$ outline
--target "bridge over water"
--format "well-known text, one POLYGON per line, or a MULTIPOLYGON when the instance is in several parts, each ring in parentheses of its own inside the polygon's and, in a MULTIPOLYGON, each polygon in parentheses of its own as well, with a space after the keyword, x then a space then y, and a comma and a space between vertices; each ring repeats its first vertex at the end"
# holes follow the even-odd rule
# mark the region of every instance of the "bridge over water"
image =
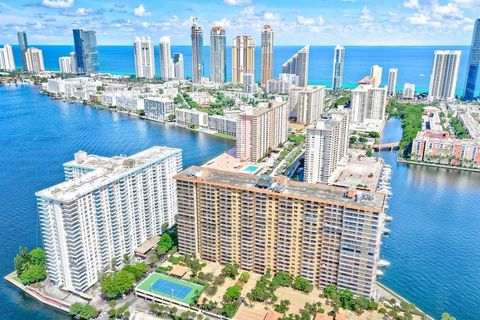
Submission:
POLYGON ((390 143, 385 143, 375 144, 371 147, 376 151, 389 151, 398 150, 399 148, 399 142, 392 142, 390 143))

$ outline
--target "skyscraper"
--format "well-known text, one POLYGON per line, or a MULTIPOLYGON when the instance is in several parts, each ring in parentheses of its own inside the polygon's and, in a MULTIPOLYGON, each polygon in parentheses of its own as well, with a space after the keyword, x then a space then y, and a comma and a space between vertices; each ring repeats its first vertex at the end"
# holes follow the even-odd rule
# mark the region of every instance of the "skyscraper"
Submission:
POLYGON ((324 110, 325 96, 325 86, 308 86, 306 87, 294 87, 291 89, 289 102, 290 104, 290 112, 296 116, 297 122, 302 124, 309 125, 316 121, 322 114, 324 110))
POLYGON ((299 51, 289 59, 282 65, 283 73, 290 74, 294 74, 299 76, 299 86, 304 87, 308 85, 308 80, 309 58, 309 46, 307 45, 299 51))
POLYGON ((480 19, 476 19, 474 26, 471 45, 470 50, 469 63, 468 61, 465 89, 464 99, 468 100, 472 100, 474 98, 479 66, 480 64, 480 19))
POLYGON ((179 80, 183 80, 185 78, 184 73, 184 60, 183 55, 184 54, 176 52, 178 53, 174 53, 173 58, 174 67, 174 71, 175 79, 179 80))
POLYGON ((434 60, 430 81, 428 98, 430 101, 437 100, 451 100, 455 98, 455 94, 461 55, 461 50, 456 50, 452 51, 448 50, 436 50, 434 60))
POLYGON ((13 52, 11 45, 6 44, 3 48, 0 48, 0 69, 8 71, 12 71, 15 70, 15 64, 13 52))
POLYGON ((265 25, 261 33, 261 52, 262 56, 261 65, 261 87, 266 88, 268 81, 273 78, 273 72, 274 50, 274 31, 270 25, 265 25))
POLYGON ((73 29, 73 35, 74 39, 75 51, 77 63, 77 73, 82 75, 92 73, 98 73, 99 69, 98 48, 97 50, 96 32, 92 30, 73 29))
POLYGON ((191 29, 192 51, 192 79, 194 83, 199 83, 204 75, 204 70, 203 47, 203 32, 201 27, 197 23, 197 18, 193 18, 193 23, 191 29))
POLYGON ((403 98, 406 99, 413 99, 415 96, 415 84, 407 83, 404 84, 403 94, 403 98))
POLYGON ((335 48, 334 52, 333 69, 332 90, 337 91, 341 90, 343 87, 344 64, 344 62, 345 50, 343 46, 337 45, 335 48))
POLYGON ((45 71, 43 55, 43 51, 41 49, 33 48, 35 47, 31 47, 27 49, 26 54, 27 66, 27 70, 28 72, 37 73, 43 71, 45 71))
POLYGON ((288 139, 288 104, 284 101, 280 102, 276 101, 267 103, 260 103, 258 107, 247 109, 244 113, 240 115, 237 121, 236 136, 236 154, 237 158, 248 160, 255 162, 263 158, 269 150, 277 147, 288 139))
POLYGON ((71 68, 71 72, 75 74, 78 72, 77 69, 77 61, 75 52, 70 52, 70 56, 71 68))
POLYGON ((134 41, 134 55, 136 78, 144 78, 151 79, 155 77, 155 70, 154 49, 154 45, 152 40, 148 37, 136 37, 134 41))
POLYGON ((66 57, 61 57, 57 60, 59 60, 59 69, 61 73, 72 73, 72 66, 71 61, 69 56, 64 56, 66 57))
POLYGON ((306 140, 305 167, 304 181, 310 183, 328 183, 331 175, 338 165, 343 157, 347 155, 349 139, 349 112, 346 111, 332 113, 321 119, 311 126, 307 128, 306 140))
POLYGON ((242 36, 238 35, 233 39, 232 48, 232 82, 235 84, 243 84, 243 74, 248 73, 255 75, 255 43, 254 39, 250 36, 242 36))
POLYGON ((18 31, 17 34, 17 36, 19 44, 20 53, 22 61, 22 66, 24 71, 27 71, 27 68, 26 51, 28 49, 28 45, 27 36, 25 31, 18 31))
POLYGON ((174 78, 174 70, 173 61, 171 57, 170 37, 166 36, 160 38, 159 44, 160 50, 160 60, 161 74, 161 78, 165 81, 169 80, 174 78))
POLYGON ((370 77, 371 77, 373 82, 372 84, 374 87, 378 87, 381 85, 382 79, 382 74, 383 68, 377 65, 373 65, 371 68, 370 77))
POLYGON ((123 265, 124 255, 133 257, 135 249, 147 240, 161 233, 164 224, 170 226, 174 225, 177 206, 176 184, 172 177, 182 168, 182 151, 178 149, 157 146, 128 157, 122 156, 108 158, 88 154, 82 151, 75 154, 75 160, 64 164, 66 181, 36 193, 42 236, 46 254, 49 279, 52 284, 76 292, 83 292, 98 282, 102 274, 123 265))
POLYGON ((394 96, 396 93, 397 78, 398 74, 398 69, 394 68, 389 69, 388 87, 387 92, 389 96, 394 96))
POLYGON ((211 30, 210 37, 210 81, 217 83, 226 83, 226 36, 225 29, 220 26, 213 26, 211 30))
POLYGON ((378 88, 371 85, 361 85, 351 91, 352 95, 351 103, 352 115, 352 122, 358 124, 364 123, 367 120, 378 120, 383 121, 385 117, 386 102, 387 94, 387 87, 378 88))
POLYGON ((177 181, 178 209, 177 221, 178 229, 178 248, 180 253, 223 264, 236 262, 241 269, 263 274, 269 270, 274 274, 285 270, 294 276, 303 276, 316 286, 322 288, 333 283, 343 289, 348 289, 357 295, 370 297, 374 294, 382 231, 385 218, 386 197, 384 193, 362 192, 344 187, 305 183, 286 179, 235 172, 229 172, 203 167, 191 167, 174 176, 177 181))

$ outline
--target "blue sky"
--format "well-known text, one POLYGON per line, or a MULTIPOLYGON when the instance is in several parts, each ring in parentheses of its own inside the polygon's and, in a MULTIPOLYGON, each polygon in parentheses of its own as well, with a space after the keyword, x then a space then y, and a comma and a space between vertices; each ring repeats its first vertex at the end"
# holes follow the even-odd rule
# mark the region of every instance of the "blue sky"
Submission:
POLYGON ((102 45, 131 44, 135 36, 150 36, 157 42, 160 36, 170 35, 173 45, 190 44, 189 29, 191 16, 197 16, 207 35, 212 25, 219 24, 225 26, 229 39, 238 34, 252 35, 258 42, 259 32, 264 24, 269 24, 276 30, 276 43, 288 45, 336 45, 434 45, 439 44, 460 45, 469 43, 474 20, 480 16, 480 0, 263 0, 199 0, 195 1, 179 0, 131 1, 109 0, 14 0, 0 1, 0 43, 16 43, 16 30, 26 30, 31 44, 72 44, 71 28, 88 28, 96 30, 98 43, 102 45))

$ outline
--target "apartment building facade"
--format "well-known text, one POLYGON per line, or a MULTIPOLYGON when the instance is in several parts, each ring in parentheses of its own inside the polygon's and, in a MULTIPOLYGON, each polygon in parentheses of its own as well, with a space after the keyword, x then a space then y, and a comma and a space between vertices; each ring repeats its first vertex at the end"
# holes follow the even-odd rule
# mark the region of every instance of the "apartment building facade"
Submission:
POLYGON ((106 158, 79 152, 75 154, 75 160, 64 164, 66 181, 36 193, 42 235, 47 261, 47 270, 52 284, 73 292, 83 292, 98 282, 101 275, 106 272, 122 265, 124 255, 133 256, 135 249, 146 240, 161 233, 163 226, 173 226, 177 208, 176 186, 173 176, 182 169, 182 151, 178 149, 157 146, 128 157, 120 157, 106 158))
POLYGON ((178 211, 177 222, 178 226, 179 252, 183 254, 194 254, 204 260, 221 263, 238 263, 242 269, 262 274, 269 270, 275 273, 282 271, 305 277, 318 287, 334 284, 363 296, 372 296, 376 275, 384 217, 385 195, 380 193, 361 193, 341 187, 309 184, 265 176, 258 177, 241 173, 234 173, 199 167, 192 167, 174 176, 177 181, 178 211))

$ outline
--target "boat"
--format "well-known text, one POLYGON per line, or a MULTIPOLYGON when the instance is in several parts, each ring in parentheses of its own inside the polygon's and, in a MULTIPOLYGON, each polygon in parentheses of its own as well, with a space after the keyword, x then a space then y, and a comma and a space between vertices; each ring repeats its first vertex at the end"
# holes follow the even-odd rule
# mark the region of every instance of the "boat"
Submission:
POLYGON ((380 259, 378 262, 378 267, 382 268, 389 267, 391 263, 390 262, 386 260, 380 259))

